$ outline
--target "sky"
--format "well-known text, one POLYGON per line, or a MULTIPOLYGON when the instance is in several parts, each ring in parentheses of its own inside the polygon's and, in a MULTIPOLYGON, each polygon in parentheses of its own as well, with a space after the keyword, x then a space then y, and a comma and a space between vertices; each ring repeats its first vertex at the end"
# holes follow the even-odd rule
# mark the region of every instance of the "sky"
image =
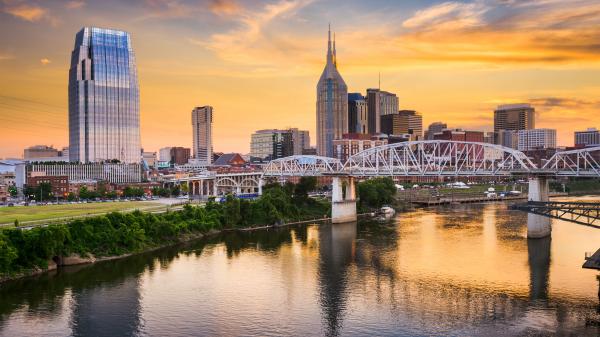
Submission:
POLYGON ((24 147, 40 144, 68 147, 68 71, 75 35, 84 25, 120 29, 130 32, 137 61, 140 90, 141 138, 143 150, 154 151, 167 146, 192 146, 191 111, 195 106, 211 105, 214 109, 213 140, 215 151, 248 153, 251 132, 259 129, 294 127, 311 130, 311 142, 315 145, 316 85, 325 64, 328 23, 336 35, 338 67, 351 92, 365 92, 367 88, 378 86, 378 74, 381 73, 381 89, 397 93, 401 109, 415 109, 424 116, 424 126, 436 121, 446 122, 449 127, 488 131, 493 128, 493 110, 500 103, 532 103, 536 109, 536 127, 558 128, 558 145, 573 145, 573 131, 600 126, 600 2, 589 0, 480 0, 473 1, 356 0, 198 0, 60 1, 0 0, 0 158, 22 157, 24 147))

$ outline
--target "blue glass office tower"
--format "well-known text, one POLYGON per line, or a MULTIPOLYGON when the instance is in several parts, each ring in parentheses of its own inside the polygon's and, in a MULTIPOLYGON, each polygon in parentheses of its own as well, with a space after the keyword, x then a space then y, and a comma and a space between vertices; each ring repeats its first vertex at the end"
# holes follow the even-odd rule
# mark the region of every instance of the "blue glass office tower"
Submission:
POLYGON ((85 27, 76 34, 74 49, 72 55, 69 76, 69 149, 70 161, 84 162, 98 162, 116 159, 125 163, 140 163, 140 148, 139 90, 135 58, 128 32, 92 27, 85 27))

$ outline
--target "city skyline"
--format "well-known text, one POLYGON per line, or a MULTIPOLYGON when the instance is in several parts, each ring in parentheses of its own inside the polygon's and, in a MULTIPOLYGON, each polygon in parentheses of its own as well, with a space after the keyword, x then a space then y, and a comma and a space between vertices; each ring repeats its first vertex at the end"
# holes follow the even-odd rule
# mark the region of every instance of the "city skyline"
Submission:
POLYGON ((377 72, 382 71, 382 89, 398 94, 401 109, 413 108, 423 113, 424 125, 443 119, 450 127, 489 130, 493 127, 493 111, 498 104, 530 102, 537 110, 536 127, 561 127, 558 131, 558 145, 573 145, 573 132, 596 126, 595 117, 600 106, 595 97, 600 84, 598 54, 591 37, 598 33, 599 5, 587 0, 564 5, 557 1, 531 2, 498 1, 406 3, 400 6, 381 0, 369 9, 358 2, 345 2, 341 9, 334 2, 314 1, 276 1, 265 3, 225 1, 207 1, 194 4, 186 1, 122 3, 116 13, 112 2, 97 3, 77 1, 40 3, 4 1, 0 6, 3 46, 0 50, 0 71, 5 75, 0 84, 0 118, 4 138, 0 145, 0 157, 20 157, 24 148, 38 144, 53 145, 58 148, 68 145, 67 100, 68 72, 73 35, 84 26, 96 26, 126 30, 131 34, 138 61, 142 146, 147 151, 173 145, 191 146, 189 110, 200 101, 213 106, 220 112, 214 126, 215 150, 248 153, 250 133, 260 129, 296 127, 309 130, 315 136, 314 82, 322 69, 323 32, 329 20, 334 23, 341 62, 340 68, 350 92, 362 92, 377 85, 377 72), (385 23, 393 18, 400 28, 391 31, 385 23), (518 33, 523 28, 528 28, 528 35, 518 33), (490 37, 504 42, 491 44, 490 37))

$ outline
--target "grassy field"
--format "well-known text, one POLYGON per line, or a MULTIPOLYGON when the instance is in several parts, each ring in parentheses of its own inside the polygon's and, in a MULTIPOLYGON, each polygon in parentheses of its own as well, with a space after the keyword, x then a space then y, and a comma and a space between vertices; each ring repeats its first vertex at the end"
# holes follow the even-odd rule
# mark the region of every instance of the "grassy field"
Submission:
POLYGON ((13 223, 16 219, 22 224, 32 221, 58 219, 56 218, 72 217, 89 215, 106 213, 116 211, 122 211, 138 209, 154 210, 158 210, 167 206, 154 202, 132 201, 130 202, 85 203, 81 204, 51 205, 35 206, 26 206, 4 207, 0 207, 0 224, 13 223))

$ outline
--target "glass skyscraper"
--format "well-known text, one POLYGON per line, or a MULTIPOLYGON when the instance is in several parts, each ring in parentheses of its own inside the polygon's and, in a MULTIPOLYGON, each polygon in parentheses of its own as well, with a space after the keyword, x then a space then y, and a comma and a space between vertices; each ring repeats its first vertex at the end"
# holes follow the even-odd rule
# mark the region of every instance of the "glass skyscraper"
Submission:
POLYGON ((329 30, 328 43, 327 60, 326 65, 317 85, 317 102, 316 106, 317 134, 317 154, 321 156, 333 157, 334 153, 333 140, 342 138, 343 134, 348 133, 348 96, 347 87, 343 79, 337 69, 337 63, 335 47, 335 37, 333 43, 333 48, 332 50, 331 34, 329 30))
POLYGON ((86 162, 97 162, 117 159, 125 163, 137 163, 141 160, 140 141, 139 90, 135 58, 129 33, 123 31, 90 27, 85 27, 76 34, 69 75, 69 149, 70 161, 86 162))

